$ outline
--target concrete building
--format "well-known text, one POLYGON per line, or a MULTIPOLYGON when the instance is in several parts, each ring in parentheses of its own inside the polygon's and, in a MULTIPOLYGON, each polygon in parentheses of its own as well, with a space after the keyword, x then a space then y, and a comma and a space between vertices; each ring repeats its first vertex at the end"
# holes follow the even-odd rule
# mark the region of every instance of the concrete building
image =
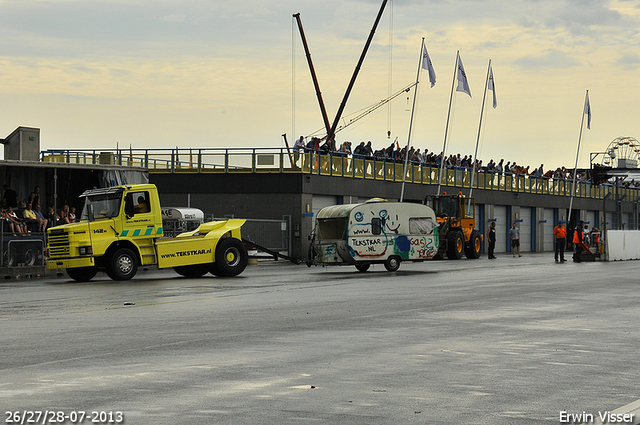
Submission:
MULTIPOLYGON (((362 202, 375 196, 398 201, 402 188, 403 165, 391 162, 356 159, 348 157, 290 152, 286 149, 232 148, 226 149, 140 149, 65 151, 42 151, 38 165, 46 164, 60 171, 66 168, 85 167, 89 170, 116 171, 119 176, 137 172, 148 175, 149 181, 158 186, 162 205, 166 207, 190 207, 202 209, 206 218, 243 218, 262 223, 275 224, 276 229, 266 236, 251 222, 242 229, 254 242, 267 244, 264 238, 283 240, 279 247, 295 258, 305 259, 308 252, 308 237, 313 229, 315 214, 324 206, 362 202)), ((521 231, 521 251, 553 251, 552 229, 560 220, 569 222, 570 228, 579 220, 599 229, 638 229, 640 189, 613 185, 594 185, 587 181, 577 182, 571 202, 572 182, 531 176, 502 175, 480 170, 473 178, 473 195, 476 200, 476 220, 478 230, 485 234, 492 220, 497 223, 497 252, 509 251, 507 231, 516 222, 521 231), (569 217, 569 204, 574 206, 569 217)), ((439 172, 436 167, 413 165, 405 173, 404 202, 421 202, 438 191, 439 172)), ((467 170, 446 170, 440 190, 469 195, 471 173, 467 170)), ((116 179, 78 178, 67 177, 80 185, 71 196, 93 186, 102 187, 117 183, 116 179)))

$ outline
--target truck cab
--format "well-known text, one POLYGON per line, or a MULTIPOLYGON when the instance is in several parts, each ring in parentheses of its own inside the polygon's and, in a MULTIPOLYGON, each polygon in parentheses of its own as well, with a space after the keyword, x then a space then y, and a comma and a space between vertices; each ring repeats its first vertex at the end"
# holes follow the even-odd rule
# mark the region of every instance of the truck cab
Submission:
POLYGON ((129 280, 136 274, 139 265, 156 265, 160 268, 171 267, 184 276, 194 277, 210 271, 217 275, 229 276, 241 273, 248 262, 246 249, 242 243, 240 229, 245 221, 240 219, 204 223, 195 230, 179 235, 174 239, 164 238, 162 214, 157 187, 152 184, 119 186, 85 191, 80 197, 85 200, 80 222, 54 227, 48 230, 48 249, 49 259, 46 266, 50 269, 66 269, 70 277, 79 281, 91 280, 99 270, 104 270, 112 280, 129 280), (233 239, 224 243, 222 247, 223 253, 217 252, 218 243, 225 239, 233 239))

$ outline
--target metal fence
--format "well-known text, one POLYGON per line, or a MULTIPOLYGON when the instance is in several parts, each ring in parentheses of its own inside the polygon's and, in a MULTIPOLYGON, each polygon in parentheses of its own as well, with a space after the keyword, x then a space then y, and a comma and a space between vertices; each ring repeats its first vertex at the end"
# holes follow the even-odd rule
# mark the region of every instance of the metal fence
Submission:
MULTIPOLYGON (((291 255, 291 216, 284 216, 283 220, 251 219, 246 219, 246 223, 242 227, 242 238, 273 251, 286 254, 291 255)), ((205 221, 224 220, 235 217, 228 216, 223 218, 215 218, 211 216, 205 216, 205 221)))
POLYGON ((356 155, 344 156, 336 152, 321 154, 314 152, 297 152, 284 148, 177 149, 119 149, 111 151, 99 150, 49 150, 41 152, 41 161, 46 162, 122 165, 147 168, 150 173, 299 173, 315 175, 336 176, 368 180, 401 181, 417 184, 441 184, 446 187, 469 188, 473 179, 473 188, 498 191, 571 196, 572 190, 575 197, 602 199, 608 196, 634 201, 640 199, 640 188, 621 186, 616 187, 609 184, 595 185, 588 181, 578 181, 574 188, 572 181, 528 175, 492 172, 484 169, 478 170, 472 180, 471 169, 455 168, 446 169, 441 177, 437 166, 425 164, 409 163, 405 174, 403 162, 399 162, 360 157, 356 155))
POLYGON ((10 234, 0 233, 1 261, 1 267, 20 267, 41 266, 45 266, 45 251, 44 234, 36 234, 24 236, 10 236, 10 234))

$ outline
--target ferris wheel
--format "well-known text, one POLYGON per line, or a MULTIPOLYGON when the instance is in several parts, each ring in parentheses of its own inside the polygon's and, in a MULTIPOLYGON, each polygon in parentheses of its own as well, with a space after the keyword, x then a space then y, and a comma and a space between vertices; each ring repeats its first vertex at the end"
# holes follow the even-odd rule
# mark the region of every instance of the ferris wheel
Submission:
POLYGON ((616 168, 637 168, 640 160, 640 142, 634 138, 630 137, 618 137, 610 143, 606 150, 606 154, 604 157, 604 164, 616 168))

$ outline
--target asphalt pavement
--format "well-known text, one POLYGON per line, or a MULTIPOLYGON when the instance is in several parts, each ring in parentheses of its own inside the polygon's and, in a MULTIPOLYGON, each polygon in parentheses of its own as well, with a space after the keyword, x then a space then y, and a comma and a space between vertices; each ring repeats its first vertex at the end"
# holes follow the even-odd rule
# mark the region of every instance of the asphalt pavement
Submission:
MULTIPOLYGON (((64 277, 0 282, 0 402, 5 423, 27 422, 38 414, 56 412, 54 423, 199 424, 510 424, 595 423, 604 412, 634 413, 640 398, 639 261, 554 264, 552 254, 525 254, 519 259, 506 254, 494 259, 402 263, 399 272, 389 273, 379 264, 362 274, 353 267, 308 267, 281 261, 261 261, 236 278, 185 279, 169 271, 143 270, 130 282, 112 282, 102 273, 89 283, 75 283, 64 277)), ((640 423, 636 415, 625 423, 640 423)))

